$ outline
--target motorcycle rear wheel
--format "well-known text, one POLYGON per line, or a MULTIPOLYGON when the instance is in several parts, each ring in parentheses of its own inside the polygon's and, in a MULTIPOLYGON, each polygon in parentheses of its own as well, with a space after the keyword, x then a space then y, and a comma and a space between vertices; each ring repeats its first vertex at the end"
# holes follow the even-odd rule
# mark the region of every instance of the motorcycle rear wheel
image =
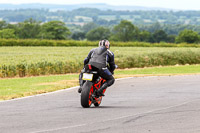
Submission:
POLYGON ((92 104, 91 96, 93 92, 92 82, 88 81, 86 81, 83 86, 82 88, 81 97, 81 104, 83 108, 89 108, 92 104))

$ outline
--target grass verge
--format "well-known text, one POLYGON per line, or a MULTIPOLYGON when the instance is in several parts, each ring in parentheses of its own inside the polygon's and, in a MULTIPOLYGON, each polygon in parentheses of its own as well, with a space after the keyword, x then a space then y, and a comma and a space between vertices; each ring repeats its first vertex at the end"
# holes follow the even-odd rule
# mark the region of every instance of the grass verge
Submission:
MULTIPOLYGON (((7 100, 22 97, 39 94, 43 93, 50 92, 75 86, 79 85, 78 84, 78 74, 68 74, 66 75, 60 75, 46 76, 34 77, 18 78, 14 78, 0 79, 0 100, 7 100)), ((200 74, 200 65, 186 65, 182 66, 173 66, 161 67, 141 68, 130 69, 116 70, 115 73, 115 78, 133 77, 136 76, 153 76, 170 75, 174 75, 195 74, 200 74)))

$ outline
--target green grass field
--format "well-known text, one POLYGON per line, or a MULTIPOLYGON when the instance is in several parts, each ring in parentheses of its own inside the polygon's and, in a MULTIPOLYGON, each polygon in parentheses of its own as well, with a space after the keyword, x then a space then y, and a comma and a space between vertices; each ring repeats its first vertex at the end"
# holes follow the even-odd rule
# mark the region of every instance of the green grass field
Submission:
MULTIPOLYGON (((57 90, 64 89, 70 87, 77 86, 78 84, 78 74, 69 74, 67 75, 56 75, 46 76, 32 77, 18 78, 14 78, 0 79, 0 100, 5 100, 17 98, 27 96, 38 94, 55 91, 57 90)), ((115 78, 133 77, 136 76, 151 76, 172 75, 193 74, 200 74, 200 65, 186 65, 182 66, 173 66, 161 67, 143 68, 139 68, 123 70, 116 70, 115 73, 115 78)))

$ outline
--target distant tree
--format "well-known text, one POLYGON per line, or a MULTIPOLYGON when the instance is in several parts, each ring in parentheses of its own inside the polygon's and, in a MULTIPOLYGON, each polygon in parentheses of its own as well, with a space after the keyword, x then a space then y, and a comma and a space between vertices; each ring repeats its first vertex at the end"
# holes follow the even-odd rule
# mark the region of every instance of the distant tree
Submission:
POLYGON ((92 22, 90 22, 86 24, 82 27, 83 32, 87 33, 88 32, 91 30, 96 28, 99 27, 96 23, 92 22))
POLYGON ((185 42, 188 43, 198 43, 200 41, 200 37, 199 37, 198 33, 192 30, 184 29, 186 30, 181 31, 177 37, 176 40, 177 43, 185 42))
POLYGON ((99 27, 90 31, 86 34, 86 38, 91 41, 94 41, 104 39, 108 39, 109 38, 111 33, 109 29, 103 27, 99 27))
POLYGON ((112 40, 119 41, 127 42, 128 41, 134 41, 138 40, 139 33, 139 29, 135 26, 129 21, 125 20, 123 20, 119 23, 121 24, 116 25, 113 30, 113 36, 111 38, 112 40))
POLYGON ((152 24, 151 28, 151 32, 155 32, 163 29, 162 28, 162 27, 160 23, 159 22, 155 22, 157 23, 152 24))
POLYGON ((36 21, 31 18, 27 20, 25 20, 25 21, 18 24, 17 27, 18 27, 17 29, 17 33, 20 39, 21 38, 25 39, 32 38, 37 38, 41 30, 41 22, 36 21))
POLYGON ((0 21, 0 30, 6 28, 8 24, 7 25, 6 21, 0 21))
POLYGON ((40 33, 40 37, 45 39, 49 39, 62 40, 67 39, 71 33, 67 27, 66 26, 64 22, 58 21, 49 21, 51 22, 44 23, 42 26, 42 31, 40 33))
MULTIPOLYGON (((176 25, 172 24, 163 24, 165 25, 161 24, 163 25, 159 24, 161 25, 156 28, 156 29, 160 30, 164 30, 168 35, 178 35, 180 31, 184 30, 185 29, 191 30, 195 31, 200 32, 200 26, 198 25, 188 25, 174 24, 176 25)), ((152 28, 152 25, 139 25, 139 29, 141 30, 145 30, 151 32, 151 33, 155 32, 154 28, 152 28)))
POLYGON ((8 39, 12 38, 16 38, 15 31, 12 29, 4 29, 0 30, 0 38, 8 39))
POLYGON ((158 30, 154 32, 153 35, 153 42, 157 42, 158 43, 162 41, 167 42, 168 36, 165 32, 166 31, 160 30, 158 30))
POLYGON ((73 33, 72 38, 72 39, 77 40, 81 40, 85 39, 85 33, 83 32, 75 32, 77 33, 73 33))
POLYGON ((152 36, 150 32, 146 31, 141 31, 139 34, 139 36, 138 41, 147 42, 151 42, 152 38, 152 36))
MULTIPOLYGON (((141 25, 143 26, 139 28, 141 28, 141 30, 145 30, 151 32, 152 33, 159 30, 163 30, 161 29, 163 28, 159 22, 155 22, 157 23, 154 23, 150 25, 141 25)), ((139 21, 138 19, 137 21, 139 21)))
POLYGON ((175 43, 176 35, 168 35, 168 37, 167 42, 171 43, 175 43))

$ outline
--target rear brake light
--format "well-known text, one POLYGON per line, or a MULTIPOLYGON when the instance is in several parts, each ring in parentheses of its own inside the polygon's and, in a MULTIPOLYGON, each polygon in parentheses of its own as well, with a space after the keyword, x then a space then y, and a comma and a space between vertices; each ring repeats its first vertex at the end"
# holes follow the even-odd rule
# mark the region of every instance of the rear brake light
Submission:
POLYGON ((89 64, 88 66, 90 70, 92 69, 91 65, 89 64))

